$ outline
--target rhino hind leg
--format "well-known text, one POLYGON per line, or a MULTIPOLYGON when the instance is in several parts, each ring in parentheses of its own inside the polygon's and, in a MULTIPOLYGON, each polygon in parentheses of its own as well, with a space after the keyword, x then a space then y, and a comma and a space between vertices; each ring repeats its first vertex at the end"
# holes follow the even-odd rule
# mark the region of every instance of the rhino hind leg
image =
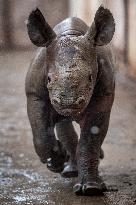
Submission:
POLYGON ((100 150, 100 157, 98 158, 103 159, 104 159, 104 152, 102 148, 100 150))
POLYGON ((68 157, 66 151, 63 146, 61 142, 58 140, 57 139, 57 144, 59 148, 59 152, 58 153, 55 151, 56 152, 52 151, 52 153, 51 157, 47 159, 47 168, 51 171, 57 173, 61 173, 63 171, 64 167, 64 163, 67 161, 68 157))
POLYGON ((76 154, 76 150, 78 141, 78 137, 76 133, 72 124, 72 121, 65 120, 56 124, 56 126, 57 136, 60 141, 63 145, 63 146, 67 153, 68 158, 67 156, 68 161, 66 162, 65 163, 63 171, 61 173, 62 176, 68 178, 73 177, 77 177, 78 175, 77 167, 76 154))

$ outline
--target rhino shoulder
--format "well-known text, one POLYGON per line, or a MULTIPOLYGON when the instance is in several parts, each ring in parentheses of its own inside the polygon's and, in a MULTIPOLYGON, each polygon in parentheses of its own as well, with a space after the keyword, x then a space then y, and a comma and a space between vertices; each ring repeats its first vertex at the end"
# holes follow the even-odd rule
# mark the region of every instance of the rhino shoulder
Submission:
POLYGON ((34 95, 41 97, 45 95, 47 90, 46 85, 46 64, 46 48, 41 48, 37 51, 36 55, 32 61, 29 67, 26 77, 25 86, 26 94, 27 96, 34 95))

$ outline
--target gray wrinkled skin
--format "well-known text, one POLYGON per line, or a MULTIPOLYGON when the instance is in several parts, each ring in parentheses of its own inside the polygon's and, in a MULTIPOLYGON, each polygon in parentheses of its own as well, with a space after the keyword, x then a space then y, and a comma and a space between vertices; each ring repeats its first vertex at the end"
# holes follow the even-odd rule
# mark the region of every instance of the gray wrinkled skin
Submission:
POLYGON ((110 42, 114 34, 115 26, 113 17, 109 10, 105 9, 101 6, 96 13, 93 24, 90 28, 81 20, 77 18, 70 18, 65 20, 56 26, 53 31, 47 23, 38 8, 30 14, 27 27, 29 36, 32 42, 37 46, 46 45, 46 48, 41 48, 35 58, 32 62, 26 77, 26 85, 27 105, 28 115, 32 129, 35 149, 40 158, 43 163, 47 163, 47 168, 54 172, 58 172, 65 177, 78 177, 77 183, 74 187, 74 192, 78 195, 93 195, 102 194, 106 188, 99 176, 98 170, 99 158, 103 158, 103 152, 101 146, 107 133, 109 122, 110 114, 114 98, 115 81, 114 76, 114 61, 112 53, 109 46, 105 46, 110 42), (72 124, 73 119, 79 124, 81 129, 81 134, 79 140, 72 124), (53 130, 56 125, 57 136, 59 140, 57 140, 53 130))

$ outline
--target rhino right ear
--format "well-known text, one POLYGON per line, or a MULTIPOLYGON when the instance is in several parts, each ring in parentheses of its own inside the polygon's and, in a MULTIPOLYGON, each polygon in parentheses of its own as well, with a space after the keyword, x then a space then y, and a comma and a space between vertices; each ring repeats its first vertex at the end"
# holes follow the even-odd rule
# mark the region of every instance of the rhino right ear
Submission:
POLYGON ((48 46, 56 36, 55 32, 53 30, 47 22, 46 22, 44 17, 39 9, 38 8, 31 12, 28 18, 27 27, 29 37, 33 44, 34 44, 39 47, 41 47, 48 46))

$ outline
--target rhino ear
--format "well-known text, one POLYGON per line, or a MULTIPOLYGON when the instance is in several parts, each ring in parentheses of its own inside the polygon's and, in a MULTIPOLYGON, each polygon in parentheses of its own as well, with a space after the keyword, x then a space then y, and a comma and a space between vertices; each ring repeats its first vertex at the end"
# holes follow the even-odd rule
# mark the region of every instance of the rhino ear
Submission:
POLYGON ((107 44, 111 41, 115 31, 115 24, 114 19, 111 12, 107 9, 106 9, 102 6, 100 6, 97 11, 95 15, 94 21, 92 25, 86 34, 89 40, 93 41, 95 45, 100 46, 106 45, 107 44))
POLYGON ((48 46, 56 36, 55 32, 53 30, 47 22, 46 22, 44 17, 39 9, 38 8, 31 12, 28 18, 27 24, 27 28, 29 37, 33 44, 34 44, 39 47, 41 47, 48 46))

